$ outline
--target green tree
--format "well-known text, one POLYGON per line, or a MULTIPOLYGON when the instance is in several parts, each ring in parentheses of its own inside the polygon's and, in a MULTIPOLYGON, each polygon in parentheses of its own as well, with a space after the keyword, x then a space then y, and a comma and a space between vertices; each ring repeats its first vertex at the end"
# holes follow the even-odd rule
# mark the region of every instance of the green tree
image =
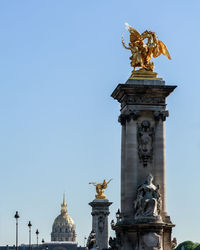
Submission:
POLYGON ((195 250, 193 249, 198 250, 195 248, 199 246, 199 243, 194 243, 191 241, 186 241, 181 243, 177 246, 176 250, 182 250, 183 248, 182 247, 184 246, 184 250, 195 250))

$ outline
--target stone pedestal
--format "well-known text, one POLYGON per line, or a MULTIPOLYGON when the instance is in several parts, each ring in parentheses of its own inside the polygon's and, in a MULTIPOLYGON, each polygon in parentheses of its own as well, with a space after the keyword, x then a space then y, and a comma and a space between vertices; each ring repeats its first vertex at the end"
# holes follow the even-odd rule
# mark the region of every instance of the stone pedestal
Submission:
MULTIPOLYGON (((173 226, 166 211, 166 177, 165 154, 165 138, 164 123, 168 114, 166 110, 166 98, 177 86, 167 86, 163 80, 142 80, 130 79, 124 84, 119 84, 113 92, 111 96, 121 104, 121 113, 119 117, 119 121, 122 126, 121 155, 121 211, 120 218, 113 228, 116 230, 118 249, 126 250, 133 249, 162 249, 166 250, 171 249, 171 230, 173 226), (140 198, 138 187, 146 183, 146 177, 151 174, 153 177, 152 187, 157 189, 159 196, 159 204, 156 208, 160 218, 155 216, 152 219, 142 220, 142 214, 138 220, 136 201, 140 198)), ((140 201, 151 205, 157 201, 154 197, 150 203, 147 198, 140 201)))
POLYGON ((96 234, 96 245, 97 245, 99 250, 108 248, 108 235, 109 237, 108 228, 108 217, 110 213, 109 210, 109 206, 113 203, 106 200, 95 200, 89 203, 89 204, 92 208, 92 229, 96 234))

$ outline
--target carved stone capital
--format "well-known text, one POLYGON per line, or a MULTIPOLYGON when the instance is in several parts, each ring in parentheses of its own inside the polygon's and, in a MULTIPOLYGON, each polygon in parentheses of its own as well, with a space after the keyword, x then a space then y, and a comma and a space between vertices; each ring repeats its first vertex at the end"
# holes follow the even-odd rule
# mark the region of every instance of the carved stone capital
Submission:
POLYGON ((119 122, 122 124, 120 125, 125 125, 126 121, 128 121, 128 123, 131 119, 136 120, 137 120, 137 119, 140 115, 140 111, 130 111, 126 114, 121 114, 118 119, 118 123, 119 122))
POLYGON ((169 116, 169 112, 167 111, 154 111, 153 115, 154 115, 155 120, 157 121, 161 120, 164 121, 167 119, 165 118, 169 116))

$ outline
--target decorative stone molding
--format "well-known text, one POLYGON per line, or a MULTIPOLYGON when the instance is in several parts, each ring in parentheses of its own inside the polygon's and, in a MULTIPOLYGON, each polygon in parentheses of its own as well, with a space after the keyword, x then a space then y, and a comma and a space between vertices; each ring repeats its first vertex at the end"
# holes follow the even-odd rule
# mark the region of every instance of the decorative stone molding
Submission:
POLYGON ((119 122, 122 124, 120 125, 125 125, 126 121, 128 121, 128 123, 131 119, 136 120, 137 120, 137 119, 140 115, 140 111, 136 111, 128 110, 130 111, 126 114, 121 114, 118 119, 118 123, 119 122))
POLYGON ((145 104, 150 105, 148 104, 153 105, 165 105, 165 97, 156 97, 140 96, 127 96, 125 97, 124 98, 122 103, 122 107, 124 107, 126 105, 134 105, 132 104, 137 105, 137 104, 139 105, 143 104, 143 105, 145 104))
POLYGON ((106 211, 101 210, 103 211, 95 211, 91 212, 91 215, 94 216, 104 215, 107 216, 111 213, 110 212, 105 210, 106 211))
POLYGON ((154 115, 155 120, 159 121, 160 120, 164 121, 167 119, 165 118, 169 116, 169 112, 167 111, 154 111, 153 115, 154 115))
POLYGON ((154 133, 154 129, 155 128, 151 127, 151 123, 147 120, 143 120, 139 126, 138 124, 138 131, 137 135, 138 143, 138 153, 140 161, 143 162, 143 166, 147 168, 148 162, 149 164, 152 160, 153 154, 153 145, 154 133))

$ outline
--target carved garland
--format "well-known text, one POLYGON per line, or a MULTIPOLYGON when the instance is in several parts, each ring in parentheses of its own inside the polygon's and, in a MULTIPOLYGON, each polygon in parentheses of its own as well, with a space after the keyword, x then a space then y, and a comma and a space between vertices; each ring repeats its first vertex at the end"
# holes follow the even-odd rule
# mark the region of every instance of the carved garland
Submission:
POLYGON ((140 161, 142 162, 144 167, 147 167, 148 163, 150 163, 152 162, 153 152, 153 147, 154 133, 154 129, 155 128, 151 127, 151 123, 147 120, 143 120, 139 126, 138 124, 138 131, 137 135, 138 141, 138 153, 140 161))

